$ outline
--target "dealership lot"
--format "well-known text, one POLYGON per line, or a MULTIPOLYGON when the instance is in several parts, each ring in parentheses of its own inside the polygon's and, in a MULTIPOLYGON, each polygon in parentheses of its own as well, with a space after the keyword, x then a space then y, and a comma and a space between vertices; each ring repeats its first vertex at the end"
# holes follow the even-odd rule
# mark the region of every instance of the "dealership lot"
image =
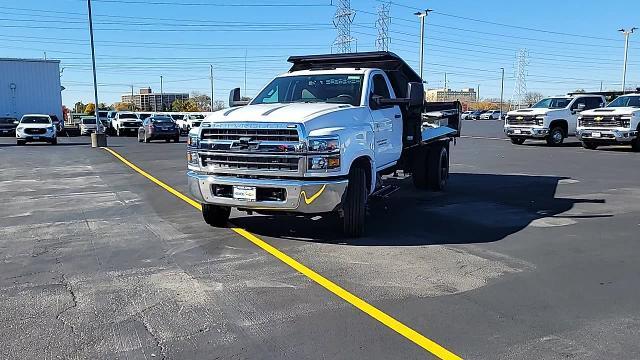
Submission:
MULTIPOLYGON (((416 195, 410 179, 395 179, 402 189, 384 201, 372 201, 366 237, 354 240, 343 237, 334 218, 288 218, 276 221, 271 217, 232 212, 232 224, 249 232, 462 358, 485 359, 629 358, 640 352, 639 286, 640 178, 640 156, 625 147, 607 147, 596 151, 584 150, 573 137, 558 149, 533 141, 515 147, 502 134, 502 121, 464 121, 463 136, 452 149, 452 174, 447 192, 416 195)), ((0 174, 0 255, 0 309, 2 313, 0 352, 1 358, 161 358, 244 359, 361 358, 398 359, 425 358, 424 350, 229 229, 207 227, 198 211, 139 174, 106 151, 90 149, 86 137, 61 138, 58 145, 15 146, 15 138, 0 138, 3 170, 0 174)), ((185 143, 138 143, 135 138, 109 138, 110 149, 183 194, 187 194, 185 143)))

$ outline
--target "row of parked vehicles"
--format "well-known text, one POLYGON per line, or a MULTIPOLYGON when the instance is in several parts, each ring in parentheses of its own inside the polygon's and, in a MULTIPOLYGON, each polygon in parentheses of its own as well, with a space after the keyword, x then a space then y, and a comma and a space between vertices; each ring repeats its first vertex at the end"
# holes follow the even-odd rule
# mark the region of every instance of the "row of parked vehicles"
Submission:
MULTIPOLYGON (((98 118, 109 134, 119 136, 129 135, 138 133, 138 129, 143 126, 143 123, 147 118, 157 116, 171 118, 181 133, 185 134, 191 129, 199 126, 208 113, 189 113, 167 112, 160 113, 148 112, 114 111, 104 111, 100 110, 98 113, 98 118)), ((90 116, 86 114, 76 113, 70 113, 67 122, 67 130, 76 129, 80 135, 89 135, 97 130, 97 122, 94 116, 90 116)))
POLYGON ((485 111, 477 110, 469 110, 471 111, 466 111, 461 114, 460 117, 463 120, 498 120, 504 118, 504 114, 499 110, 489 110, 485 111))
POLYGON ((587 149, 595 149, 600 146, 621 144, 629 145, 636 151, 640 151, 640 89, 634 92, 623 94, 613 92, 581 93, 571 93, 565 96, 550 97, 541 100, 530 108, 510 111, 505 118, 504 131, 514 144, 522 144, 528 139, 543 139, 551 146, 561 145, 568 136, 576 136, 581 142, 583 147, 587 149), (606 97, 619 96, 607 104, 606 97))

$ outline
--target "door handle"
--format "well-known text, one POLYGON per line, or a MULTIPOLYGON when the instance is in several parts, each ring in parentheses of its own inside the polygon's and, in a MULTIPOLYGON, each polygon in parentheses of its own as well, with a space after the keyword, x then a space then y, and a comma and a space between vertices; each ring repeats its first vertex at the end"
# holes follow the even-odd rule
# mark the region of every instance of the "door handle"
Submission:
POLYGON ((401 118, 401 115, 400 114, 396 114, 394 117, 397 119, 401 118))

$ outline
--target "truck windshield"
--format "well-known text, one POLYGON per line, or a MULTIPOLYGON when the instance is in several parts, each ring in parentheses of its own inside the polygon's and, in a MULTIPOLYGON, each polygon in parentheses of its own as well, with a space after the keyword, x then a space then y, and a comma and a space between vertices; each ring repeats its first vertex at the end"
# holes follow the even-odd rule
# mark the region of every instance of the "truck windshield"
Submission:
POLYGON ((21 121, 22 124, 50 124, 51 122, 49 118, 47 117, 43 117, 29 116, 27 117, 23 117, 21 121))
POLYGON ((544 108, 555 109, 564 108, 568 106, 571 101, 571 99, 567 98, 546 98, 541 100, 533 106, 531 107, 536 108, 544 108))
POLYGON ((251 104, 285 103, 300 102, 319 102, 349 104, 356 106, 360 104, 362 89, 363 75, 357 74, 341 74, 319 75, 292 76, 280 77, 275 79, 255 97, 251 104))
POLYGON ((119 114, 119 118, 122 119, 138 119, 138 117, 134 114, 119 114))
POLYGON ((184 115, 178 114, 171 114, 171 117, 175 120, 179 120, 183 119, 184 115))
POLYGON ((189 119, 194 120, 201 120, 205 118, 205 116, 200 114, 196 114, 198 115, 189 115, 189 119))
POLYGON ((96 124, 96 122, 95 118, 81 118, 82 124, 88 125, 89 124, 96 124))
POLYGON ((640 107, 640 96, 621 96, 612 101, 609 105, 608 103, 607 107, 640 107))

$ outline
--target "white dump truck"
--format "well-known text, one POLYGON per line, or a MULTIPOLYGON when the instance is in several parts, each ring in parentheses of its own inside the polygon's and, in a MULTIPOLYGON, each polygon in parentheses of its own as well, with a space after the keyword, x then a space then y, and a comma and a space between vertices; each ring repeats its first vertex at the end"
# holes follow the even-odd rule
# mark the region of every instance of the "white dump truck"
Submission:
POLYGON ((213 226, 225 226, 232 208, 251 212, 277 214, 318 214, 337 213, 341 216, 344 233, 355 238, 364 234, 367 202, 370 196, 388 191, 382 177, 400 170, 412 175, 415 186, 420 189, 443 190, 449 177, 449 148, 452 139, 460 134, 460 103, 425 103, 423 84, 419 76, 398 56, 389 52, 372 52, 289 57, 292 66, 290 71, 275 78, 248 103, 240 101, 240 91, 237 87, 230 94, 230 108, 211 113, 200 126, 190 130, 187 149, 189 190, 202 205, 204 221, 213 226))

